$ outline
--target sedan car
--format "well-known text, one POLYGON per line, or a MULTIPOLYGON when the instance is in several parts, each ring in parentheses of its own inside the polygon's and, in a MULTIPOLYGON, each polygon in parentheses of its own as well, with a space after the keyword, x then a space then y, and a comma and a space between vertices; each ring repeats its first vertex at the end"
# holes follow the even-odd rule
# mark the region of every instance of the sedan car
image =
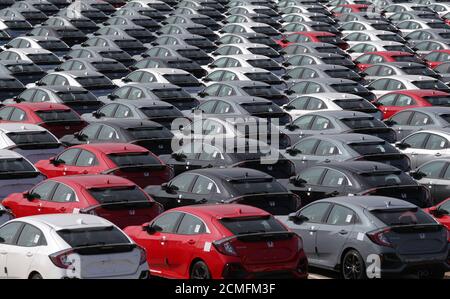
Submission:
POLYGON ((98 216, 77 214, 53 215, 40 215, 11 220, 0 227, 0 238, 5 241, 0 245, 0 250, 5 253, 6 258, 0 259, 1 278, 22 279, 39 279, 88 278, 93 279, 108 278, 148 279, 149 270, 145 250, 138 246, 123 232, 111 222, 98 216), (98 273, 98 264, 102 264, 102 271, 98 273), (74 271, 74 267, 82 267, 81 271, 74 271), (118 269, 117 264, 124 265, 118 269))
POLYGON ((378 97, 382 96, 392 91, 405 90, 424 90, 422 89, 441 91, 446 93, 450 93, 450 88, 441 81, 432 77, 425 76, 411 75, 395 75, 397 76, 382 77, 371 82, 366 88, 370 90, 378 97))
POLYGON ((82 59, 71 59, 64 62, 60 66, 56 67, 54 71, 58 72, 63 71, 75 71, 96 72, 100 73, 112 80, 121 78, 129 74, 130 70, 121 63, 115 60, 106 58, 84 58, 82 59))
MULTIPOLYGON (((24 85, 26 85, 30 83, 35 82, 39 80, 47 74, 38 66, 31 61, 17 60, 0 60, 0 73, 2 73, 13 77, 19 81, 24 85)), ((10 82, 10 88, 15 87, 10 82)))
POLYGON ((166 212, 150 223, 146 223, 141 226, 128 227, 125 231, 133 240, 145 248, 148 252, 147 259, 152 275, 165 278, 200 279, 276 277, 307 278, 307 261, 303 252, 303 245, 300 237, 289 231, 272 216, 263 210, 245 205, 232 204, 230 205, 207 205, 180 207, 166 212), (166 244, 172 244, 174 251, 167 250, 166 244), (166 267, 165 260, 169 263, 166 267), (163 238, 165 242, 159 242, 163 238))
POLYGON ((291 193, 273 177, 261 171, 253 169, 236 167, 234 168, 213 168, 193 170, 185 172, 177 176, 166 184, 149 186, 145 190, 152 198, 163 205, 166 210, 176 207, 188 205, 211 203, 235 203, 244 204, 260 208, 274 215, 287 215, 300 206, 301 203, 300 198, 291 193))
POLYGON ((354 61, 358 68, 362 71, 371 66, 378 63, 395 62, 412 62, 416 63, 425 64, 425 62, 419 58, 413 53, 397 51, 377 51, 373 52, 367 52, 354 60, 354 61))
POLYGON ((54 68, 62 62, 56 55, 49 51, 44 49, 30 48, 20 48, 22 49, 11 48, 11 49, 4 51, 0 53, 0 60, 22 60, 31 62, 37 65, 45 71, 47 71, 54 68))
POLYGON ((12 193, 2 201, 2 205, 13 213, 14 217, 23 217, 44 214, 67 214, 76 213, 96 215, 105 218, 121 228, 131 225, 138 225, 150 221, 162 212, 162 207, 154 201, 134 183, 127 179, 112 175, 71 175, 48 179, 34 186, 25 192, 12 193))
POLYGON ((446 229, 435 220, 416 206, 406 201, 394 198, 381 196, 350 196, 324 199, 313 203, 303 208, 296 213, 289 216, 282 216, 276 217, 288 227, 302 237, 305 245, 305 251, 310 265, 339 272, 346 279, 358 279, 396 277, 403 275, 415 275, 421 278, 443 278, 450 265, 446 262, 449 248, 446 229), (378 272, 374 272, 367 263, 373 254, 385 257, 378 267, 378 272), (417 256, 412 260, 411 256, 417 256))
POLYGON ((102 144, 89 144, 73 146, 67 149, 55 157, 45 160, 38 161, 35 166, 49 178, 67 175, 106 174, 110 174, 120 176, 128 179, 132 181, 142 188, 152 184, 161 184, 171 179, 174 172, 152 153, 143 147, 131 144, 117 143, 104 143, 102 144))
POLYGON ((296 176, 291 178, 288 187, 290 191, 298 195, 302 200, 303 204, 330 197, 354 195, 387 196, 402 199, 407 201, 422 208, 426 208, 432 206, 431 194, 428 189, 418 183, 410 176, 396 167, 379 162, 367 161, 347 161, 346 163, 336 162, 328 162, 320 163, 300 171, 296 176))
POLYGON ((94 47, 89 47, 75 48, 62 58, 66 60, 77 58, 106 58, 113 59, 121 63, 127 67, 137 62, 127 53, 119 48, 115 47, 110 47, 96 46, 94 47))
POLYGON ((324 161, 334 161, 346 163, 342 161, 376 161, 392 165, 404 171, 410 171, 410 163, 409 158, 405 155, 400 153, 398 149, 382 139, 371 135, 363 134, 347 133, 349 134, 327 135, 317 135, 304 138, 284 151, 286 158, 294 162, 296 167, 297 172, 308 167, 324 161))

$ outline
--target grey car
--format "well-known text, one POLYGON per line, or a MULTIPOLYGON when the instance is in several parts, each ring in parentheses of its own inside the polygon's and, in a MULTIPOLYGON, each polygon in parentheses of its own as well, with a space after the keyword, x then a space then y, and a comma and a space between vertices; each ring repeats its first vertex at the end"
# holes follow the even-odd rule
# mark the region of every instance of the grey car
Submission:
POLYGON ((112 59, 102 58, 81 58, 79 59, 74 59, 68 60, 63 63, 59 66, 55 68, 55 71, 75 71, 80 70, 92 72, 98 72, 102 74, 112 80, 115 79, 119 79, 129 74, 131 72, 123 64, 117 61, 112 59))
POLYGON ((358 74, 354 71, 344 66, 339 65, 327 64, 320 64, 316 65, 300 66, 287 70, 286 74, 282 76, 282 79, 288 80, 293 79, 301 79, 324 78, 331 78, 346 79, 365 84, 365 80, 358 74))
POLYGON ((317 135, 305 138, 285 150, 285 157, 294 162, 297 172, 308 167, 324 161, 337 161, 341 162, 350 160, 361 161, 361 160, 382 162, 396 167, 404 171, 410 170, 410 162, 408 157, 397 150, 394 146, 382 139, 371 135, 350 133, 348 134, 326 135, 317 135))
POLYGON ((391 143, 395 142, 396 138, 394 130, 388 127, 382 122, 371 115, 361 112, 349 111, 344 110, 340 111, 320 111, 306 114, 298 118, 286 126, 281 130, 290 137, 292 142, 296 142, 302 138, 314 135, 325 134, 359 133, 372 135, 383 139, 391 143))
POLYGON ((388 197, 374 196, 354 196, 329 198, 317 201, 288 216, 277 216, 277 218, 292 230, 302 237, 305 251, 310 265, 340 272, 345 279, 357 279, 406 275, 415 275, 421 278, 443 278, 445 273, 450 268, 447 262, 449 249, 446 229, 432 217, 414 205, 402 200, 388 197))
POLYGON ((351 57, 346 52, 335 45, 327 43, 301 42, 303 43, 295 43, 288 46, 282 50, 278 52, 287 58, 299 54, 303 54, 307 53, 309 54, 326 53, 337 54, 349 58, 351 57))
MULTIPOLYGON (((422 107, 406 109, 397 113, 385 121, 388 126, 395 130, 398 140, 400 140, 412 133, 420 130, 429 129, 436 129, 448 127, 450 126, 450 107, 429 106, 431 107, 422 107)), ((450 97, 442 98, 442 100, 450 104, 450 97)))

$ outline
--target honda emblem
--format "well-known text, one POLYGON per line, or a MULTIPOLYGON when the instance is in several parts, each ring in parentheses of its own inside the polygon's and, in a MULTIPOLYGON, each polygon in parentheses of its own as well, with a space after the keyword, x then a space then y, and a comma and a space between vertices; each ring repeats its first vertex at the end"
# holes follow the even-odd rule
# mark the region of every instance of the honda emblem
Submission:
POLYGON ((274 201, 270 201, 269 204, 271 207, 275 207, 275 205, 276 205, 274 201))
POLYGON ((406 199, 407 198, 407 194, 405 193, 401 193, 401 197, 402 199, 406 199))
POLYGON ((147 177, 151 174, 149 172, 145 172, 144 175, 146 177, 147 177))
POLYGON ((420 239, 425 239, 426 237, 425 233, 420 233, 419 235, 420 239))
POLYGON ((272 241, 268 241, 267 244, 267 245, 269 248, 273 248, 274 247, 274 243, 272 241))

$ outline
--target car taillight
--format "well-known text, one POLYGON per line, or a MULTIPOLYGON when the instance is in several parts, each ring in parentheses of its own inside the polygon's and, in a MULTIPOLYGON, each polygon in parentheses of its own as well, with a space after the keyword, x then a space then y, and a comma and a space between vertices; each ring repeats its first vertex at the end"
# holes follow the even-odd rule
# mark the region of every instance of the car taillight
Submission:
POLYGON ((215 241, 217 242, 213 242, 214 247, 221 253, 225 255, 232 256, 237 256, 237 254, 235 250, 230 241, 215 241))
POLYGON ((139 264, 141 265, 147 262, 146 250, 143 248, 139 246, 138 245, 138 250, 140 250, 140 262, 139 264))
POLYGON ((383 230, 372 232, 367 233, 367 235, 372 242, 379 245, 389 247, 393 247, 393 245, 390 241, 386 234, 390 232, 390 229, 385 229, 383 230))
POLYGON ((49 255, 50 260, 54 263, 54 265, 60 268, 66 269, 70 267, 73 263, 73 259, 69 258, 71 257, 69 256, 75 252, 71 249, 67 250, 65 250, 49 255))

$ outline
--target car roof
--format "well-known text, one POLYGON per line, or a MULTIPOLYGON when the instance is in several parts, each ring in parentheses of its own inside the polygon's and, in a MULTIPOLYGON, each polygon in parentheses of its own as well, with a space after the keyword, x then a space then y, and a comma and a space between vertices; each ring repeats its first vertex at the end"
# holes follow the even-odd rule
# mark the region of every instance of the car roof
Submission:
POLYGON ((357 207, 369 210, 386 210, 402 208, 418 208, 414 204, 400 199, 382 196, 340 196, 338 197, 328 198, 316 201, 316 202, 329 202, 337 204, 342 204, 346 205, 350 207, 357 207))
POLYGON ((71 185, 76 185, 84 189, 98 188, 107 187, 130 186, 134 186, 136 184, 125 178, 113 175, 108 175, 96 174, 94 175, 76 175, 62 176, 56 177, 49 179, 51 180, 71 185))
POLYGON ((101 227, 112 226, 111 222, 103 218, 97 216, 86 214, 51 214, 30 216, 18 219, 17 221, 23 220, 32 223, 37 223, 46 225, 56 230, 69 229, 76 229, 94 227, 101 227))
POLYGON ((32 124, 24 123, 0 123, 0 131, 4 133, 19 132, 29 131, 30 132, 42 132, 47 131, 46 129, 40 126, 32 124))
POLYGON ((72 148, 80 148, 88 150, 91 150, 104 153, 104 154, 121 153, 136 152, 140 152, 144 153, 149 151, 148 150, 140 146, 128 143, 91 143, 89 144, 85 144, 73 146, 72 148))
POLYGON ((175 211, 191 213, 195 215, 210 218, 220 219, 227 218, 237 218, 253 216, 270 216, 269 213, 261 209, 251 206, 247 205, 235 204, 206 204, 204 205, 194 205, 179 207, 175 208, 169 211, 175 211))
POLYGON ((257 178, 272 178, 271 176, 261 171, 253 169, 245 168, 241 168, 236 167, 232 168, 211 168, 201 169, 189 171, 189 173, 200 174, 210 177, 214 177, 218 179, 232 180, 233 179, 257 178))

